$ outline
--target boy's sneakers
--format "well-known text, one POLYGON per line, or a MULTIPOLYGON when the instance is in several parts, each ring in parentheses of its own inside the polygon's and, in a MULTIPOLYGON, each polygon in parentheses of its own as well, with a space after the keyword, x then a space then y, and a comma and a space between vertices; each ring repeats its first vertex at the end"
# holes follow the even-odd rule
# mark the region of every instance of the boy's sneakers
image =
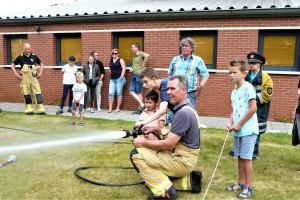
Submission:
POLYGON ((75 126, 76 125, 75 122, 71 122, 70 125, 71 126, 75 126))
POLYGON ((70 106, 68 109, 69 114, 70 113, 72 113, 72 108, 70 106))
POLYGON ((195 193, 199 193, 201 192, 202 184, 202 172, 200 171, 192 171, 190 174, 190 181, 192 189, 191 193, 192 192, 195 193))
POLYGON ((80 125, 80 127, 84 127, 84 123, 80 123, 79 127, 80 125))
POLYGON ((234 156, 234 152, 232 151, 231 151, 227 153, 228 156, 233 157, 234 156))
POLYGON ((178 197, 177 191, 175 190, 173 186, 172 186, 167 190, 166 190, 165 194, 162 196, 158 196, 150 195, 148 196, 148 200, 162 200, 166 199, 171 200, 176 200, 178 197))
POLYGON ((56 113, 58 115, 63 113, 63 109, 59 108, 56 113))

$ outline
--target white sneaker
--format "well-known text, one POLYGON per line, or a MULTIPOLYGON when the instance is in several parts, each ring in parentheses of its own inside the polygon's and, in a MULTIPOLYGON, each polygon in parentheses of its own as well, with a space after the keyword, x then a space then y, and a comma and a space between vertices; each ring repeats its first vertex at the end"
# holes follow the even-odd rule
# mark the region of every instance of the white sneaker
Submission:
POLYGON ((94 113, 94 112, 93 108, 90 108, 90 112, 93 113, 94 113))
POLYGON ((101 109, 99 106, 97 109, 100 113, 101 109))
POLYGON ((89 107, 85 110, 90 111, 92 109, 89 107))
POLYGON ((85 109, 82 109, 82 112, 85 113, 85 109))

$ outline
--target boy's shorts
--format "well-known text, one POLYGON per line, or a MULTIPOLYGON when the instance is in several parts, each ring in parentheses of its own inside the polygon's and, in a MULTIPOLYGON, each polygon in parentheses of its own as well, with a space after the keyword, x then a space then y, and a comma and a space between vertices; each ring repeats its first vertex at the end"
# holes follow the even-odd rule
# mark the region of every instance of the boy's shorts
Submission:
POLYGON ((132 78, 129 90, 129 92, 133 91, 138 94, 142 93, 143 88, 143 84, 140 78, 140 74, 134 74, 132 78))
POLYGON ((75 104, 75 102, 72 102, 72 111, 76 111, 77 107, 78 107, 79 112, 82 112, 83 108, 84 105, 82 104, 75 104))
POLYGON ((257 135, 254 134, 252 135, 240 137, 235 137, 234 135, 234 147, 233 152, 234 150, 234 155, 246 160, 252 160, 254 148, 257 136, 257 135))

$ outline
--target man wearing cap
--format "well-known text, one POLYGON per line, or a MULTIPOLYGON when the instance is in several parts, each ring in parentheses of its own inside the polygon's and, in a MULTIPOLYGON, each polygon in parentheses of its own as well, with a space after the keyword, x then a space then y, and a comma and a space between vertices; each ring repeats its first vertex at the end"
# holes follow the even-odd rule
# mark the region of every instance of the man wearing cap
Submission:
POLYGON ((68 93, 69 93, 68 112, 72 112, 73 90, 72 92, 73 85, 76 83, 76 78, 75 76, 77 72, 78 67, 74 64, 76 60, 74 56, 70 56, 68 60, 68 64, 64 65, 62 68, 61 72, 63 73, 63 92, 61 100, 60 107, 56 113, 58 115, 63 113, 63 109, 68 93))
POLYGON ((38 80, 41 78, 43 70, 43 65, 39 57, 31 52, 31 46, 29 43, 25 43, 24 46, 24 53, 23 53, 15 59, 11 66, 11 68, 15 76, 21 83, 20 87, 21 91, 24 96, 25 104, 25 113, 31 115, 33 114, 33 107, 32 103, 34 102, 36 105, 36 112, 40 114, 45 114, 45 110, 43 106, 42 96, 40 86, 38 80), (21 70, 19 73, 16 71, 15 66, 20 64, 21 70), (37 66, 41 66, 38 73, 37 66))
MULTIPOLYGON (((259 152, 260 136, 260 134, 264 133, 266 131, 268 115, 269 115, 270 106, 270 102, 273 92, 273 82, 271 78, 266 72, 261 69, 261 66, 265 64, 265 57, 257 53, 253 52, 252 52, 247 55, 247 56, 249 67, 250 67, 248 72, 245 78, 246 81, 252 84, 256 91, 257 114, 259 129, 259 134, 257 137, 256 143, 254 149, 253 156, 252 160, 256 160, 259 152)), ((228 155, 233 156, 233 152, 229 152, 228 155)))

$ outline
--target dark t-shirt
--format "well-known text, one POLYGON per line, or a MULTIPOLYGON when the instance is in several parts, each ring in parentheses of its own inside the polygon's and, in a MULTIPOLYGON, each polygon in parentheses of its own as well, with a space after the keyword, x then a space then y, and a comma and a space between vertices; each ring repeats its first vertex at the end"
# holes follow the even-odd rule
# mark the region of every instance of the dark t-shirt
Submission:
POLYGON ((169 81, 169 78, 165 78, 161 80, 160 93, 161 102, 168 102, 168 108, 172 111, 174 110, 174 106, 172 104, 171 105, 169 101, 170 101, 167 94, 167 85, 169 81))
POLYGON ((36 55, 31 53, 28 58, 26 55, 25 57, 24 52, 23 54, 19 56, 15 59, 14 64, 16 65, 20 64, 21 65, 21 69, 22 68, 24 64, 31 65, 36 65, 36 64, 40 65, 41 63, 41 62, 40 58, 36 55))
POLYGON ((193 110, 193 107, 189 99, 187 99, 179 105, 180 106, 175 107, 175 113, 173 117, 171 126, 170 131, 171 132, 179 136, 181 136, 180 142, 184 145, 190 148, 197 149, 200 147, 200 128, 198 125, 198 121, 196 116, 195 113, 198 115, 196 110, 194 114, 194 112, 188 108, 183 107, 188 106, 192 108, 193 110))

